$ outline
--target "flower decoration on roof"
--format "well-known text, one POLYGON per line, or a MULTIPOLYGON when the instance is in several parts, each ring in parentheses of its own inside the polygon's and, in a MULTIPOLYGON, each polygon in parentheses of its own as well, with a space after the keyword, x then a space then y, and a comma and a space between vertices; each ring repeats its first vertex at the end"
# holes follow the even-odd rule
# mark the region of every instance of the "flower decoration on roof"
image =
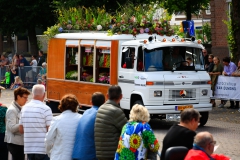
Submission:
POLYGON ((93 31, 108 31, 109 35, 118 34, 130 34, 134 35, 147 33, 148 34, 152 34, 165 35, 170 36, 174 34, 174 30, 171 27, 168 21, 172 18, 166 15, 166 11, 159 13, 160 10, 163 10, 157 4, 151 3, 148 5, 140 5, 136 6, 133 4, 129 3, 125 6, 121 6, 119 10, 118 10, 113 14, 108 13, 104 7, 100 8, 91 8, 81 7, 75 8, 75 7, 67 9, 62 8, 57 9, 58 17, 58 24, 54 26, 58 26, 57 30, 54 28, 49 27, 45 34, 47 35, 54 36, 51 33, 50 35, 51 29, 55 29, 54 32, 62 33, 63 32, 70 32, 93 31))

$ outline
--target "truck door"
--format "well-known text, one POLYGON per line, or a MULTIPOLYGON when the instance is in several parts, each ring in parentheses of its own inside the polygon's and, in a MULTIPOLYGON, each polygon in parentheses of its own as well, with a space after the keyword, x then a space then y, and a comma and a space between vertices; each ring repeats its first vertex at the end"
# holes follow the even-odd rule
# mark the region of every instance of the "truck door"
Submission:
POLYGON ((125 109, 130 109, 130 98, 131 94, 134 89, 134 72, 136 69, 136 64, 135 57, 137 49, 136 47, 125 46, 121 48, 121 52, 119 57, 120 61, 118 68, 119 68, 118 77, 118 83, 122 90, 123 97, 120 103, 121 107, 125 109))

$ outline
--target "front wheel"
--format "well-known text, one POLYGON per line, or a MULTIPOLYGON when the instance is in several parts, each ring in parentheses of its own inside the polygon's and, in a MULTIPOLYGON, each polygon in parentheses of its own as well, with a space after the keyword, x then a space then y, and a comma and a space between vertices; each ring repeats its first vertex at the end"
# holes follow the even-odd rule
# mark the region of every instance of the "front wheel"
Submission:
POLYGON ((200 120, 200 126, 203 126, 207 123, 209 115, 209 112, 200 112, 201 117, 200 120))
POLYGON ((144 105, 142 100, 138 100, 134 102, 132 107, 131 108, 136 104, 143 105, 144 105))

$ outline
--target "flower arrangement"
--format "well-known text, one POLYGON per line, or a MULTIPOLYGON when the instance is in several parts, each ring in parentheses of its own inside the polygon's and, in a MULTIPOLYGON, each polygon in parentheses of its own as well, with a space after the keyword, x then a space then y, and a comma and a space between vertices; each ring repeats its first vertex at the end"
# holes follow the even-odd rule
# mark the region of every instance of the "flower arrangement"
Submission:
POLYGON ((58 24, 51 27, 44 33, 51 39, 55 34, 65 32, 70 32, 74 30, 85 31, 107 31, 109 35, 118 34, 130 34, 134 35, 146 33, 151 34, 165 35, 170 36, 174 34, 174 30, 173 30, 168 22, 171 19, 169 15, 163 14, 158 14, 158 10, 161 10, 160 5, 155 3, 151 3, 147 5, 140 5, 136 6, 132 3, 129 2, 126 6, 120 6, 120 8, 115 12, 113 17, 110 13, 107 13, 105 7, 99 8, 87 8, 83 7, 64 9, 65 8, 60 8, 56 10, 58 17, 58 24))
POLYGON ((81 77, 81 81, 93 82, 93 75, 87 72, 89 71, 85 70, 84 70, 81 77))
POLYGON ((110 77, 108 73, 101 73, 100 72, 98 81, 101 83, 105 83, 109 84, 110 82, 110 77))
POLYGON ((78 72, 76 71, 70 71, 66 73, 66 79, 73 80, 77 80, 78 78, 78 72))

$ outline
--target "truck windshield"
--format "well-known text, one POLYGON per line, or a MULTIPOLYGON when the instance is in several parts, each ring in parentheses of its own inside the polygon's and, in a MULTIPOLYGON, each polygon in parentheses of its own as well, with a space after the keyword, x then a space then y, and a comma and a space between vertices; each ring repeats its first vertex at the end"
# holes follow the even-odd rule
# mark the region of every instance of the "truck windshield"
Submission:
POLYGON ((180 46, 182 47, 163 47, 151 50, 144 49, 144 70, 148 72, 155 71, 160 71, 179 70, 183 71, 188 70, 205 70, 204 67, 204 59, 202 53, 202 49, 198 48, 188 47, 184 47, 180 46))

